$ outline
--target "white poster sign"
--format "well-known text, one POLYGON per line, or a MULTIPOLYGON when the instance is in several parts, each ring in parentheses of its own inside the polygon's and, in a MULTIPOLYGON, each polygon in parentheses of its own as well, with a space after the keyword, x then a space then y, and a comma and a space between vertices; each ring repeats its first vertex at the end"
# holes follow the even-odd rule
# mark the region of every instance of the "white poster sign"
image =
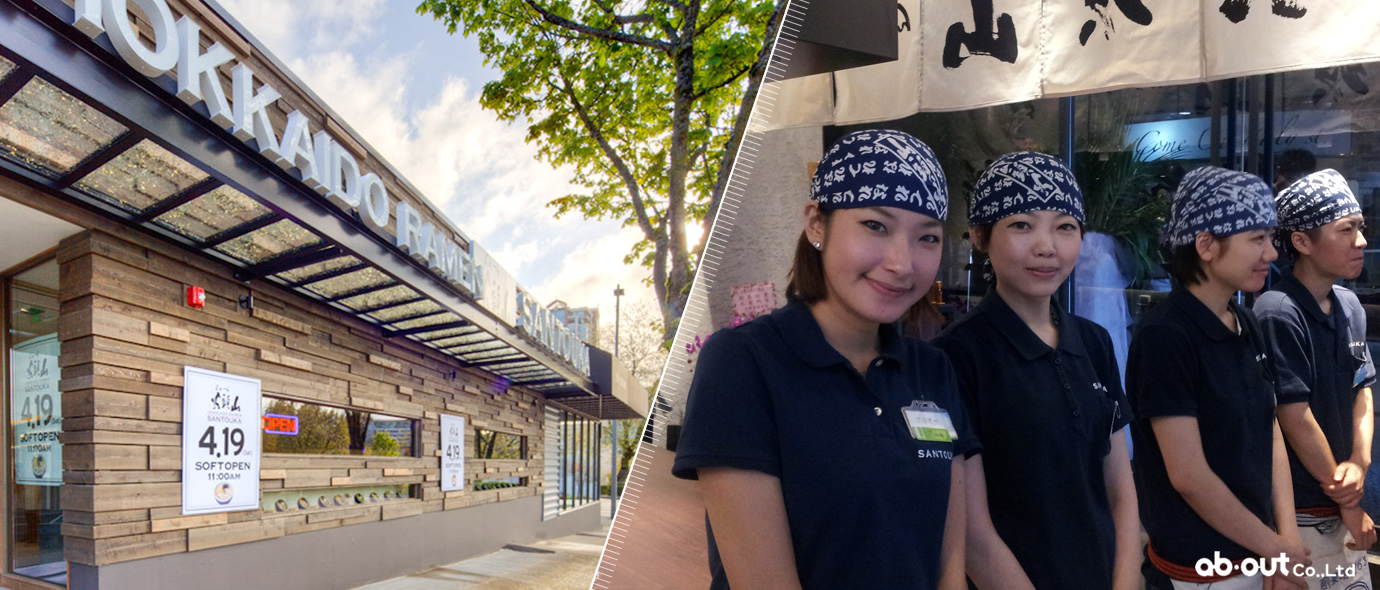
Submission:
POLYGON ((61 399, 59 389, 60 371, 58 365, 59 344, 55 333, 22 342, 14 348, 11 359, 12 423, 14 434, 14 470, 16 483, 23 485, 58 486, 62 483, 62 446, 58 439, 62 429, 61 399))
POLYGON ((261 383, 257 379, 186 367, 184 373, 182 504, 184 515, 260 509, 259 489, 262 428, 261 407, 261 383))
POLYGON ((461 490, 465 488, 464 454, 465 417, 446 414, 441 414, 441 424, 442 434, 441 487, 444 492, 461 490))

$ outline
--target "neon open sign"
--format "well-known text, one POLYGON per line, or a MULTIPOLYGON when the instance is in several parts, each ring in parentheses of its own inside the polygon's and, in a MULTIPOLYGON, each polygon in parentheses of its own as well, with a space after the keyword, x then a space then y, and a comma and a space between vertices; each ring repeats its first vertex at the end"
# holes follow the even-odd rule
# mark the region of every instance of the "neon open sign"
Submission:
POLYGON ((284 415, 268 413, 263 416, 264 433, 294 436, 298 434, 298 417, 290 415, 284 415))

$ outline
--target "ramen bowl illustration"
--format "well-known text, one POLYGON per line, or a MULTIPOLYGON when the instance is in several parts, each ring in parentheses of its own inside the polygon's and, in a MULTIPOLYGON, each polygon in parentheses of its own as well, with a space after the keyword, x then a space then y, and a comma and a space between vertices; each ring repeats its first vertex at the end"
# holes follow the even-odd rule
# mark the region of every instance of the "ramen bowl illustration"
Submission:
POLYGON ((290 508, 285 499, 280 499, 275 502, 275 510, 278 512, 287 512, 290 508))
POLYGON ((35 478, 41 478, 46 474, 47 462, 45 458, 41 455, 38 455, 33 458, 32 463, 33 474, 35 478))
POLYGON ((220 483, 214 490, 214 496, 218 504, 226 505, 233 499, 233 487, 228 483, 220 483))
POLYGON ((304 497, 300 497, 297 502, 297 507, 300 509, 307 509, 311 507, 310 501, 304 497))

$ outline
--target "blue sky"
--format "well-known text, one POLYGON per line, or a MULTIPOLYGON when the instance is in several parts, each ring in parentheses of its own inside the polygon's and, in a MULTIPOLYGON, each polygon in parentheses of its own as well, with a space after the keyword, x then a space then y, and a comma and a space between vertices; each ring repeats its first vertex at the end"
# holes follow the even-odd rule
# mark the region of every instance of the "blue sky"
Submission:
POLYGON ((220 4, 469 236, 475 239, 543 303, 559 298, 574 306, 600 306, 602 327, 613 327, 614 286, 621 283, 627 292, 623 304, 643 300, 654 307, 655 294, 641 282, 650 270, 622 264, 622 259, 638 238, 638 232, 615 221, 589 221, 573 215, 556 221, 545 202, 571 191, 570 173, 535 159, 536 147, 525 143, 525 124, 504 124, 477 103, 482 86, 500 73, 485 67, 476 43, 459 35, 449 35, 441 23, 415 13, 417 0, 336 0, 328 2, 282 2, 278 0, 219 0, 220 4))

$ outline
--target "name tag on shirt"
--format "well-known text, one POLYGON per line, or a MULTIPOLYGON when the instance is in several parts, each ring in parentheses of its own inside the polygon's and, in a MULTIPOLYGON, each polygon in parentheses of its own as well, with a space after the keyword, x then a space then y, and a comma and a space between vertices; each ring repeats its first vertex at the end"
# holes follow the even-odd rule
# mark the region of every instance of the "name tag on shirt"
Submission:
POLYGON ((911 405, 901 409, 912 437, 919 441, 940 442, 951 442, 957 438, 957 434, 954 428, 949 413, 932 402, 926 401, 913 401, 911 405))

